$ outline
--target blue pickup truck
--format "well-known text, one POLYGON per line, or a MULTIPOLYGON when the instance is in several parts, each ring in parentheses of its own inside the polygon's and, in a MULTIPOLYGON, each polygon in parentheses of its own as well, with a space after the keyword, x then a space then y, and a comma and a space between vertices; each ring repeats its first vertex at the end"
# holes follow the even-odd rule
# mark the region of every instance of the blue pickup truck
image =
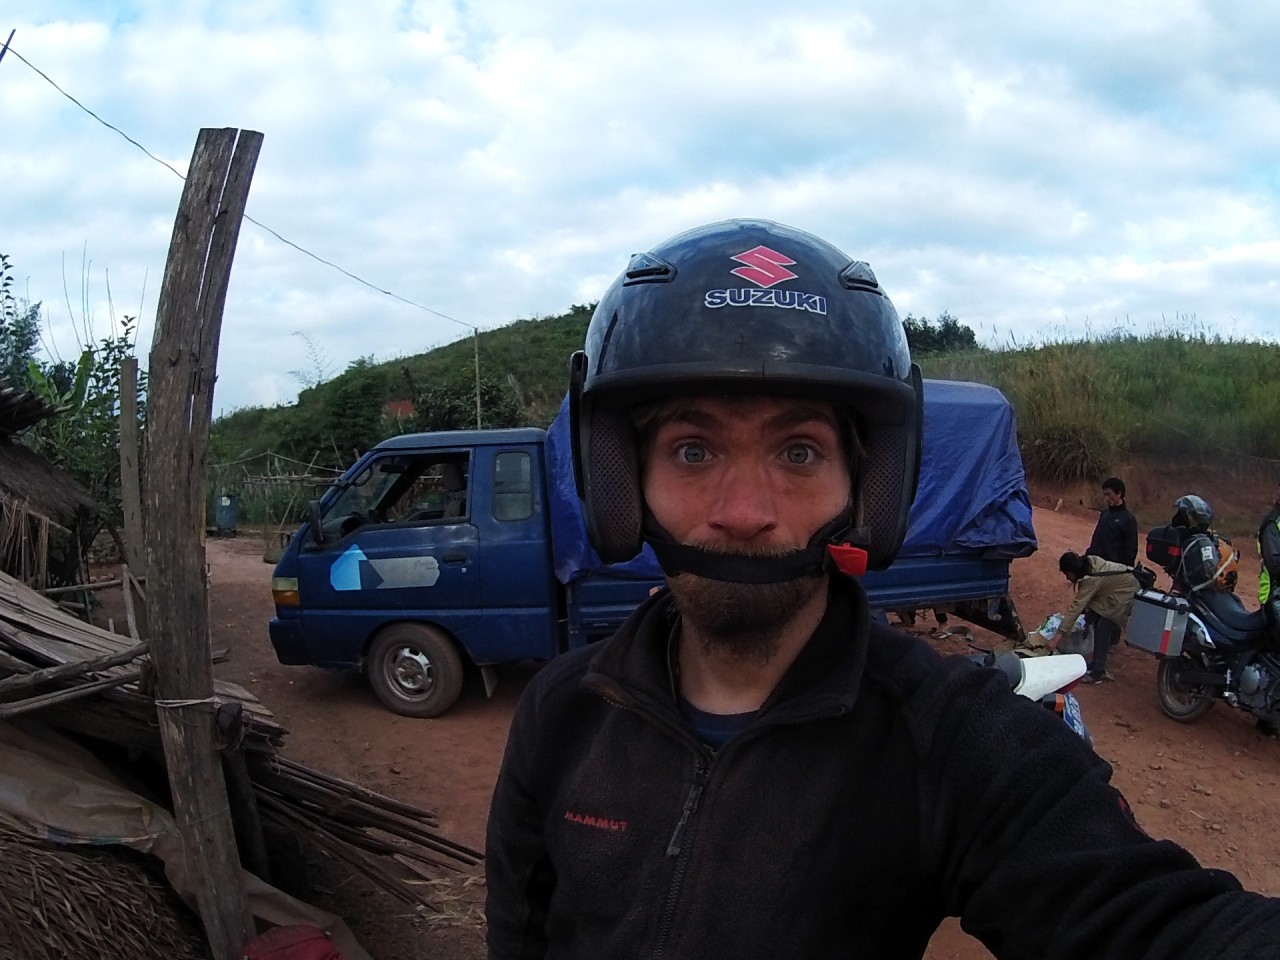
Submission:
MULTIPOLYGON (((573 480, 566 410, 549 427, 402 435, 386 440, 361 457, 319 500, 311 502, 309 520, 295 533, 273 573, 274 616, 269 636, 280 662, 365 671, 377 698, 396 714, 437 717, 458 699, 466 671, 478 668, 491 691, 497 664, 544 659, 608 636, 662 579, 649 548, 628 564, 602 564, 587 541, 573 480)), ((862 578, 875 607, 909 618, 919 610, 944 611, 1017 638, 1022 629, 1008 591, 1011 560, 1034 552, 1036 544, 1012 409, 998 389, 976 384, 926 380, 922 475, 903 548, 891 567, 862 578)))

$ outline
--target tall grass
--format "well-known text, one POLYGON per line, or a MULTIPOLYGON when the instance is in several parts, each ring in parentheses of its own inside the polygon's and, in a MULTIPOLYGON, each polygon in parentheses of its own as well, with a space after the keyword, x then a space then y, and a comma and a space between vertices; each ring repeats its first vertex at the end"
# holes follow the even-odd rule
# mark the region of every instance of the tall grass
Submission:
POLYGON ((923 358, 925 376, 990 383, 1004 392, 1018 413, 1021 450, 1029 473, 1049 481, 1099 480, 1121 462, 1134 457, 1199 465, 1221 464, 1280 472, 1280 345, 1219 337, 1205 332, 1168 331, 1141 336, 1126 331, 1088 340, 923 358))

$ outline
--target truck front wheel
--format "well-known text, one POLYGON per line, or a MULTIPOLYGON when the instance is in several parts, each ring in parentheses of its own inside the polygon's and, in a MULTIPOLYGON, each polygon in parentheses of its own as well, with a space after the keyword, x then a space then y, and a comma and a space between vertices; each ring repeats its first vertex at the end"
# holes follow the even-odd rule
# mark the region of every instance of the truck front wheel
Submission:
POLYGON ((367 663, 367 675, 375 695, 390 710, 401 715, 419 718, 429 718, 441 715, 455 703, 461 691, 463 680, 463 663, 456 646, 438 629, 422 624, 402 623, 388 626, 376 637, 370 648, 367 663))

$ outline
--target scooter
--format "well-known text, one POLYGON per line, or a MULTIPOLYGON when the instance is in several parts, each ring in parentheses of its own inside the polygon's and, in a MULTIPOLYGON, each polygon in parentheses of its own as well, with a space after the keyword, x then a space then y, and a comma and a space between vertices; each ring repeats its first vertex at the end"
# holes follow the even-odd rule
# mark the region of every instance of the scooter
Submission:
POLYGON ((1011 652, 1002 653, 989 652, 985 654, 972 654, 969 659, 977 665, 1001 670, 1015 694, 1039 703, 1061 717, 1072 730, 1088 742, 1093 743, 1086 727, 1078 699, 1070 691, 1087 672, 1087 664, 1083 656, 1075 654, 1025 658, 1011 652))
POLYGON ((1251 714, 1273 727, 1280 724, 1280 650, 1270 643, 1263 611, 1248 611, 1234 592, 1220 589, 1194 589, 1180 579, 1181 551, 1172 527, 1153 529, 1148 535, 1147 554, 1172 576, 1173 592, 1150 589, 1137 591, 1127 631, 1128 643, 1160 657, 1156 678, 1157 696, 1163 712, 1173 720, 1187 724, 1201 718, 1218 699, 1251 714))

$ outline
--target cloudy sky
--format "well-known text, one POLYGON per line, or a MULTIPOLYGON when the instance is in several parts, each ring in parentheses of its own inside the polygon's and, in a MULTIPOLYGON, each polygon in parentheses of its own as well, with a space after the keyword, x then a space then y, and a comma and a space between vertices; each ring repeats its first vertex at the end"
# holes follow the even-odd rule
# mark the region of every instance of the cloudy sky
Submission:
POLYGON ((219 358, 216 410, 293 401, 302 375, 339 371, 361 355, 390 360, 524 317, 551 315, 597 298, 632 253, 696 224, 733 217, 768 217, 813 231, 872 265, 901 312, 932 318, 948 310, 992 345, 1174 327, 1249 339, 1280 335, 1280 5, 1243 0, 1061 0, 1053 4, 985 0, 956 5, 922 0, 649 0, 635 5, 596 0, 6 0, 0 8, 0 44, 13 28, 12 52, 0 62, 0 251, 10 256, 19 294, 43 302, 51 350, 73 355, 87 316, 97 337, 125 315, 139 315, 144 364, 182 181, 58 93, 31 65, 156 156, 184 172, 200 126, 260 130, 265 136, 247 212, 291 241, 428 310, 381 295, 245 223, 231 278, 219 358))

